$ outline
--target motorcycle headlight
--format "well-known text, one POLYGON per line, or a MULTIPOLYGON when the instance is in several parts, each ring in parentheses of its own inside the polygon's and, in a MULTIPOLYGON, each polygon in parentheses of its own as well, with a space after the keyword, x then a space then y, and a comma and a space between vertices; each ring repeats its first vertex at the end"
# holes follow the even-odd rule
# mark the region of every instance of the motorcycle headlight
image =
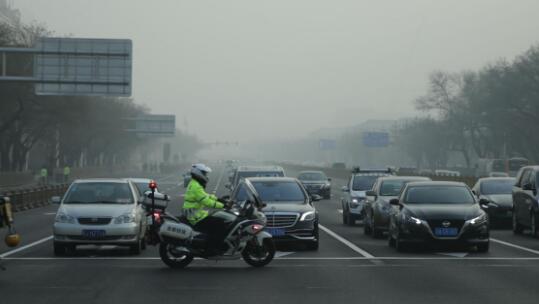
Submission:
POLYGON ((468 221, 471 225, 480 225, 486 223, 488 218, 486 214, 487 213, 484 213, 468 221))
POLYGON ((119 216, 114 219, 114 224, 120 224, 131 223, 135 221, 135 217, 134 215, 130 213, 126 213, 119 216))
POLYGON ((303 213, 300 219, 300 221, 310 221, 315 219, 315 211, 309 211, 304 213, 303 213))
POLYGON ((62 212, 61 212, 57 214, 55 218, 55 222, 62 223, 66 223, 73 224, 75 223, 75 219, 74 217, 62 212))

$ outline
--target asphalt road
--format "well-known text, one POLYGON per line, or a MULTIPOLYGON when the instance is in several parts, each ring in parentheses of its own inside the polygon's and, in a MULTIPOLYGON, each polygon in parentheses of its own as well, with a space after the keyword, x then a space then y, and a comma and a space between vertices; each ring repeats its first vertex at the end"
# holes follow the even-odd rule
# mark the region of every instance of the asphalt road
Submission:
MULTIPOLYGON (((56 258, 52 252, 51 230, 56 206, 35 209, 16 214, 17 227, 23 238, 23 244, 14 251, 0 245, 0 253, 8 270, 0 273, 0 303, 190 303, 238 303, 245 302, 268 303, 427 303, 536 303, 538 294, 535 282, 539 274, 539 241, 527 235, 515 236, 508 230, 493 230, 490 252, 481 254, 467 248, 419 248, 414 252, 398 253, 387 245, 387 240, 364 236, 362 226, 349 227, 342 224, 340 211, 340 188, 346 181, 333 178, 333 199, 316 203, 322 227, 320 249, 314 252, 293 248, 284 248, 270 265, 262 269, 251 268, 242 261, 212 261, 196 260, 185 270, 170 270, 159 260, 156 248, 150 247, 139 256, 132 256, 124 249, 112 247, 83 247, 74 257, 56 258)), ((183 190, 181 175, 157 177, 161 190, 173 196, 172 208, 180 209, 183 190)), ((208 189, 223 195, 225 178, 219 179, 222 168, 216 168, 208 189)), ((298 172, 288 171, 288 176, 295 176, 298 172)))

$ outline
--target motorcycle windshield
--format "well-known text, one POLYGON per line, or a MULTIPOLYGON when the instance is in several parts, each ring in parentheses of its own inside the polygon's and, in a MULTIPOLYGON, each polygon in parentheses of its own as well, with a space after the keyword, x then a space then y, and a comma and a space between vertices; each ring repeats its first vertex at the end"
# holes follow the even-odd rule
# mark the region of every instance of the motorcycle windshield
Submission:
POLYGON ((254 203, 257 208, 262 208, 263 204, 263 203, 258 193, 255 188, 249 180, 245 180, 246 192, 247 198, 254 203))

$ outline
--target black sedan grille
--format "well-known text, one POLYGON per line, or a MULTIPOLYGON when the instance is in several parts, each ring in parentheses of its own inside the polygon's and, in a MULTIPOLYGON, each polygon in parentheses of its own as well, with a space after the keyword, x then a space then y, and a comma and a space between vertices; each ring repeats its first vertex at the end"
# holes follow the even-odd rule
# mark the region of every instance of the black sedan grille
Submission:
POLYGON ((110 217, 93 217, 95 218, 89 217, 79 217, 78 220, 79 223, 83 225, 107 225, 111 222, 112 218, 110 217))
POLYGON ((287 213, 289 214, 281 213, 266 213, 267 223, 267 227, 274 228, 282 228, 291 227, 295 225, 298 219, 299 215, 296 213, 287 213))

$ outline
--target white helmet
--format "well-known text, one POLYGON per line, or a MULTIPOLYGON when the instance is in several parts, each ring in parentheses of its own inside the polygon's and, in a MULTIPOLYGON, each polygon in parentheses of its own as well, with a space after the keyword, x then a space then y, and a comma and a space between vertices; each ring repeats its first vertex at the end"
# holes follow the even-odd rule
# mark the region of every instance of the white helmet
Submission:
POLYGON ((191 172, 192 176, 197 178, 205 182, 206 183, 208 182, 208 178, 207 174, 212 172, 211 168, 201 163, 196 164, 192 165, 191 172))

